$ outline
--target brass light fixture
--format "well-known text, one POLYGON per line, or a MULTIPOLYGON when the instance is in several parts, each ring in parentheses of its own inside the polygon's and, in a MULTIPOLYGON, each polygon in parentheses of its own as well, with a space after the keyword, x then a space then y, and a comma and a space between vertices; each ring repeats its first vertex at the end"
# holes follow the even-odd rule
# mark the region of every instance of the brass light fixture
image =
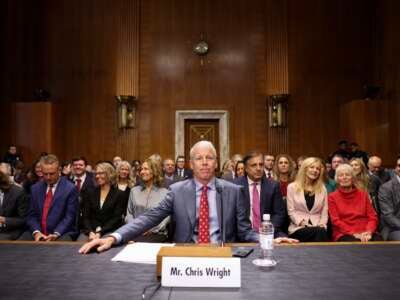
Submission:
POLYGON ((287 116, 288 102, 289 94, 276 94, 268 96, 270 97, 267 100, 268 113, 269 121, 269 125, 271 128, 286 127, 287 125, 287 116))
POLYGON ((118 127, 121 129, 135 128, 136 114, 137 98, 131 95, 118 95, 120 96, 116 96, 117 101, 118 115, 118 127))

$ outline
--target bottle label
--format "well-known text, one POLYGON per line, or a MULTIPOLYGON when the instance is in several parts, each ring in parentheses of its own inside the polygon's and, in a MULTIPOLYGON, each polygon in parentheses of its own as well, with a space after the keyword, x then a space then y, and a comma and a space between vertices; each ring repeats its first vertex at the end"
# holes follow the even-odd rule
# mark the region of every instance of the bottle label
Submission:
POLYGON ((260 247, 263 249, 273 249, 273 235, 269 234, 269 235, 264 234, 260 234, 260 247))

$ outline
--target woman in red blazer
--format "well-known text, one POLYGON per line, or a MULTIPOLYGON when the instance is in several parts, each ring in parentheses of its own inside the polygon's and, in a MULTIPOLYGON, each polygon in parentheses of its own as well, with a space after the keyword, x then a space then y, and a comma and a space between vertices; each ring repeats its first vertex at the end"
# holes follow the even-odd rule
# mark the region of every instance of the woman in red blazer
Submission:
POLYGON ((302 242, 324 242, 329 240, 327 233, 328 212, 327 193, 323 180, 323 165, 321 159, 312 157, 306 159, 302 162, 301 166, 294 182, 289 185, 287 191, 287 206, 290 223, 288 231, 290 237, 300 240, 302 242))
POLYGON ((331 193, 328 198, 329 212, 332 224, 332 235, 333 241, 357 241, 366 242, 379 239, 379 237, 376 233, 378 219, 375 211, 371 204, 368 192, 356 188, 355 184, 357 179, 351 166, 347 164, 341 164, 336 170, 335 179, 339 188, 335 192, 331 193))

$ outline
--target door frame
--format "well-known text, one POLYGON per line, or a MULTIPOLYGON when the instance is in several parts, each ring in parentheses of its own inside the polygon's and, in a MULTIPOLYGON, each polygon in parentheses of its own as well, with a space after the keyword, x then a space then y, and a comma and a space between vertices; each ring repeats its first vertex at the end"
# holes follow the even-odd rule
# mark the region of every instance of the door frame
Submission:
MULTIPOLYGON (((230 156, 230 152, 229 145, 230 141, 229 136, 229 112, 225 110, 176 110, 175 115, 175 158, 179 155, 184 155, 184 150, 185 122, 186 119, 215 119, 219 120, 219 152, 221 152, 217 154, 220 159, 222 165, 230 156)), ((187 157, 186 160, 190 160, 187 157)))

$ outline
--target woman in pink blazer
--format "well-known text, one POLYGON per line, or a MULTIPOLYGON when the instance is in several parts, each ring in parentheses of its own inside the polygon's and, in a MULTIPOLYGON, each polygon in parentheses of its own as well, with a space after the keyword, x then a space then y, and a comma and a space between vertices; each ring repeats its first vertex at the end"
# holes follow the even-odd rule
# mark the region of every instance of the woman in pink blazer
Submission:
POLYGON ((304 160, 294 182, 289 185, 287 191, 287 206, 290 223, 288 231, 290 237, 300 240, 302 242, 322 242, 329 241, 327 232, 328 212, 327 192, 323 180, 323 165, 320 158, 311 157, 304 160))

